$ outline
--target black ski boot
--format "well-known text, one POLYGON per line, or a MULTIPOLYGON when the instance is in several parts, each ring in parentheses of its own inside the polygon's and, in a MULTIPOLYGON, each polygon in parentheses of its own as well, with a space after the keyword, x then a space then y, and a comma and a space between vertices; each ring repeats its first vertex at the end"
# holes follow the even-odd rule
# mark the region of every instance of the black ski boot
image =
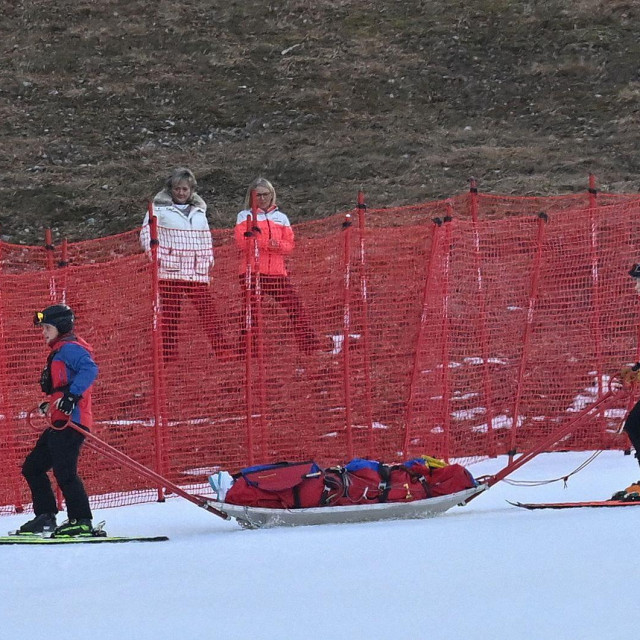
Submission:
POLYGON ((640 501, 640 480, 631 485, 625 489, 617 492, 612 496, 611 500, 619 501, 623 501, 634 502, 640 501))
POLYGON ((52 537, 56 538, 65 537, 89 537, 94 535, 94 533, 91 519, 70 519, 65 522, 54 530, 52 537))
POLYGON ((16 533, 21 535, 24 534, 36 534, 51 533, 56 529, 57 523, 55 514, 46 513, 35 516, 32 520, 28 521, 19 528, 16 533))

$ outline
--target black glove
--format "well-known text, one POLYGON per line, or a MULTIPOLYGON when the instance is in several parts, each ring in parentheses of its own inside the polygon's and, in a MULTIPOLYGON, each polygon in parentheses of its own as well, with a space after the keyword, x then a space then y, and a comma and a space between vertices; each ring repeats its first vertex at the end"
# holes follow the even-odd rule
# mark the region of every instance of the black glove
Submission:
POLYGON ((68 392, 67 392, 56 402, 57 409, 61 412, 70 416, 82 396, 68 392))

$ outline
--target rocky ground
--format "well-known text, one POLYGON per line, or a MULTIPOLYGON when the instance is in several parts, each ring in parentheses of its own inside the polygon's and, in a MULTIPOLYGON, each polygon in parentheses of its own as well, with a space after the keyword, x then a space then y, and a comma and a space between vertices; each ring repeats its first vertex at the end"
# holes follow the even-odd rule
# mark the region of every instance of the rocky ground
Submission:
POLYGON ((370 207, 385 207, 441 198, 464 191, 473 175, 482 191, 505 194, 558 194, 586 190, 589 171, 597 175, 599 188, 613 192, 640 192, 640 2, 636 0, 284 0, 277 2, 249 0, 6 0, 0 30, 0 238, 11 243, 41 244, 45 227, 52 227, 56 241, 63 236, 74 240, 116 233, 140 225, 146 202, 171 167, 184 163, 196 171, 213 227, 231 226, 250 180, 260 174, 275 182, 281 205, 295 223, 352 208, 358 188, 363 188, 370 207))

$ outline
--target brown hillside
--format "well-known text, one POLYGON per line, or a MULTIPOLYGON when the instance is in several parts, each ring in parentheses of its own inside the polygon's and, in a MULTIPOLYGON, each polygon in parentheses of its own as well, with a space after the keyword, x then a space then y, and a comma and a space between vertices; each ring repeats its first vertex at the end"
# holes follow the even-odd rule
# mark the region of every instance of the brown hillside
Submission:
POLYGON ((366 190, 368 206, 379 207, 436 199, 464 191, 472 174, 485 192, 545 195, 586 190, 588 172, 596 173, 600 188, 615 192, 640 192, 640 3, 636 0, 283 0, 279 2, 223 0, 6 0, 1 24, 0 107, 0 232, 5 242, 41 244, 45 226, 73 240, 113 233, 138 226, 144 213, 144 198, 153 193, 168 170, 179 163, 191 166, 198 176, 213 226, 232 225, 248 182, 259 173, 274 180, 282 206, 294 222, 352 208, 358 187, 366 190))

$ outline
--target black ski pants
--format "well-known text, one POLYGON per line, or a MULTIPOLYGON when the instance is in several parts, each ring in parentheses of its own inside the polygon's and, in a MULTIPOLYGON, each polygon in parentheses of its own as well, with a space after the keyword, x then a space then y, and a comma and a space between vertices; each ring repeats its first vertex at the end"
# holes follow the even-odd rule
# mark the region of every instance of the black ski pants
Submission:
POLYGON ((624 430, 627 434, 636 452, 636 457, 640 464, 640 402, 638 402, 630 411, 625 421, 624 430))
POLYGON ((56 501, 47 472, 52 469, 65 500, 68 519, 91 519, 92 515, 87 494, 83 484, 77 472, 78 460, 84 436, 72 428, 68 427, 61 430, 49 428, 42 433, 31 452, 27 456, 22 467, 22 473, 31 490, 35 515, 58 512, 56 501))

